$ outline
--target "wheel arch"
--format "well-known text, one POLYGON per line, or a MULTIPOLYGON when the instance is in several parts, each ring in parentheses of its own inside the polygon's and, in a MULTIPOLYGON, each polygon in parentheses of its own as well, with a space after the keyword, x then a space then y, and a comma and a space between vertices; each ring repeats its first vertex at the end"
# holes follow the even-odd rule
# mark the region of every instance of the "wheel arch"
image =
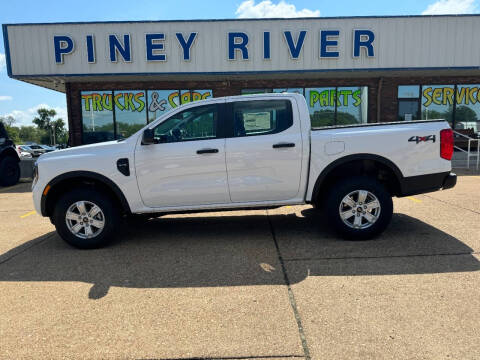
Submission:
POLYGON ((10 147, 8 147, 0 151, 0 160, 1 160, 6 157, 10 156, 15 158, 17 162, 20 162, 20 160, 19 156, 17 152, 14 148, 10 147))
POLYGON ((336 179, 340 176, 344 175, 347 169, 353 173, 350 175, 368 175, 380 177, 380 181, 386 184, 388 189, 392 195, 401 195, 401 186, 403 175, 399 168, 390 160, 379 155, 364 153, 345 156, 336 160, 331 163, 321 172, 316 181, 312 193, 311 202, 316 202, 316 200, 332 183, 336 179))
POLYGON ((124 213, 131 213, 130 207, 126 198, 119 186, 107 177, 98 173, 87 171, 72 171, 60 175, 54 178, 45 187, 51 186, 46 195, 42 192, 41 203, 41 212, 43 216, 51 217, 56 200, 69 189, 71 189, 76 186, 85 186, 97 188, 104 190, 111 197, 116 201, 124 213))

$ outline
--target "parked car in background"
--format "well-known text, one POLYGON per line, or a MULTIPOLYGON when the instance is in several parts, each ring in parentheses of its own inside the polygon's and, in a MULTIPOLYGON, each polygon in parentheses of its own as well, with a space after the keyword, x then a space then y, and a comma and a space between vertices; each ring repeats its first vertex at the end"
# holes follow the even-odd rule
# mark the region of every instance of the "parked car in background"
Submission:
POLYGON ((20 146, 16 146, 16 148, 17 152, 21 159, 22 158, 31 158, 33 157, 32 154, 23 150, 22 150, 20 146))
POLYGON ((14 185, 19 181, 20 175, 20 167, 19 165, 20 159, 13 142, 9 137, 4 125, 0 121, 0 186, 10 186, 14 185))
POLYGON ((53 146, 43 145, 38 145, 41 147, 47 151, 45 152, 49 152, 57 150, 57 148, 53 146))
POLYGON ((33 157, 37 157, 47 152, 46 149, 43 148, 39 145, 34 144, 30 145, 19 145, 19 147, 21 150, 22 151, 30 153, 33 157))

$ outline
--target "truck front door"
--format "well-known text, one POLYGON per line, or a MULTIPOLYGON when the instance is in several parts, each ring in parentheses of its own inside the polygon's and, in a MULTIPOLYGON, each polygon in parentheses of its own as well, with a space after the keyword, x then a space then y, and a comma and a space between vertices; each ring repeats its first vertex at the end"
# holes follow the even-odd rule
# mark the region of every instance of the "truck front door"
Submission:
POLYGON ((193 205, 222 204, 230 202, 228 190, 225 157, 225 139, 222 132, 223 124, 222 116, 224 104, 213 104, 189 108, 172 116, 158 125, 154 130, 155 145, 138 145, 135 152, 135 165, 138 184, 141 196, 145 205, 152 208, 161 207, 176 207, 193 205))

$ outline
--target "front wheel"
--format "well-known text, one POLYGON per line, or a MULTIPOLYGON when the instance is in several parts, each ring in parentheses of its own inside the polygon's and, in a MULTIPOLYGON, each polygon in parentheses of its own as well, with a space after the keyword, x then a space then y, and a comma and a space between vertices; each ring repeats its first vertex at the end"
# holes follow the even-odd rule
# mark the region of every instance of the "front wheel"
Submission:
POLYGON ((384 186, 376 180, 372 178, 363 176, 355 176, 341 181, 332 187, 327 198, 327 215, 335 230, 343 237, 347 239, 358 240, 365 240, 370 239, 378 235, 384 231, 390 222, 393 212, 393 204, 391 196, 384 186))
POLYGON ((111 199, 95 189, 83 188, 77 188, 61 196, 56 205, 53 216, 54 223, 59 234, 66 242, 75 247, 83 249, 87 249, 98 248, 106 245, 113 237, 115 231, 118 227, 120 216, 116 206, 111 199))

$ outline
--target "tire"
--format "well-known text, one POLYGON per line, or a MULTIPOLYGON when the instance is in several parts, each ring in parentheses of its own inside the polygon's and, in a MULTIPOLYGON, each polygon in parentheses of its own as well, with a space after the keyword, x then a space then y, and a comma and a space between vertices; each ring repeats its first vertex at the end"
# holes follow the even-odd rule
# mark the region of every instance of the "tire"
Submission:
POLYGON ((339 182, 331 188, 326 200, 326 212, 329 222, 340 236, 346 239, 353 240, 366 240, 374 238, 383 232, 390 222, 393 212, 393 204, 391 195, 381 183, 372 178, 364 176, 357 176, 345 179, 339 182))
POLYGON ((0 161, 0 186, 12 186, 19 182, 20 176, 20 168, 18 160, 11 156, 7 156, 0 161))
POLYGON ((57 232, 64 241, 77 248, 84 249, 91 249, 103 247, 111 241, 120 223, 120 214, 114 201, 109 197, 94 189, 86 188, 77 188, 66 193, 60 197, 56 204, 53 215, 53 219, 57 232))

